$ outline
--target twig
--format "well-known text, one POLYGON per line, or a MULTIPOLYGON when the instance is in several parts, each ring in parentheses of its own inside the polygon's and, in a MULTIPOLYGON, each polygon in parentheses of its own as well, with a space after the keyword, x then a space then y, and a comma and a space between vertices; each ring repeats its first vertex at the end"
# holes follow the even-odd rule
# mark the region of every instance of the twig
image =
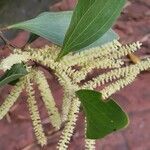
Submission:
POLYGON ((36 67, 40 67, 44 69, 50 73, 50 74, 54 75, 53 72, 54 71, 50 68, 48 68, 48 67, 41 64, 35 61, 33 61, 33 62, 36 67))
POLYGON ((7 47, 13 51, 13 49, 17 48, 16 47, 10 43, 8 39, 6 38, 5 37, 2 32, 1 30, 0 32, 0 37, 3 41, 7 47))

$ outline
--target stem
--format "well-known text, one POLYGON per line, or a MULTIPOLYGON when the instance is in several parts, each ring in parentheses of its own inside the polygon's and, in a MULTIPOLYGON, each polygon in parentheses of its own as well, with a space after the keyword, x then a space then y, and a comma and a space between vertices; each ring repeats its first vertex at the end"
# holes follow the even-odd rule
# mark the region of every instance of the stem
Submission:
POLYGON ((15 46, 11 44, 7 38, 6 39, 2 32, 1 30, 0 32, 0 37, 3 41, 7 47, 13 51, 14 48, 17 48, 15 46))
POLYGON ((35 61, 33 61, 34 64, 33 65, 37 66, 35 67, 40 67, 44 69, 50 73, 50 74, 54 75, 53 72, 53 70, 52 70, 46 66, 43 65, 35 61))

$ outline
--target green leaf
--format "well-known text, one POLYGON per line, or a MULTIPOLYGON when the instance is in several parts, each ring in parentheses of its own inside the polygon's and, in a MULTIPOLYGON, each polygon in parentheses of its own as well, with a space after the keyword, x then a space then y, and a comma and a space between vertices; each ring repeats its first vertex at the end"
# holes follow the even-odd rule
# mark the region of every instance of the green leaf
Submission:
POLYGON ((76 92, 76 93, 80 100, 82 104, 87 120, 87 130, 86 134, 87 138, 92 139, 97 139, 102 138, 107 135, 111 133, 127 126, 128 124, 128 117, 126 114, 117 103, 110 99, 106 101, 102 100, 102 94, 98 92, 90 90, 80 90, 76 92))
POLYGON ((46 39, 59 45, 62 45, 66 31, 70 21, 72 13, 68 11, 69 12, 45 12, 41 14, 35 18, 27 21, 12 25, 8 27, 9 29, 14 28, 23 29, 38 35, 45 38, 46 39))
POLYGON ((7 83, 11 84, 15 84, 15 82, 17 82, 19 78, 20 78, 28 73, 26 70, 25 66, 22 64, 16 64, 14 65, 13 65, 11 69, 6 71, 3 76, 0 77, 0 87, 6 85, 4 84, 9 84, 7 83))
POLYGON ((77 5, 74 11, 70 26, 65 37, 65 38, 62 50, 59 55, 58 59, 59 59, 70 52, 71 51, 76 51, 87 46, 91 44, 99 38, 106 32, 109 30, 116 19, 119 16, 122 9, 125 3, 125 0, 79 0, 77 5))
POLYGON ((116 39, 119 39, 119 36, 111 29, 109 29, 103 36, 88 46, 86 47, 81 49, 81 50, 85 49, 89 50, 88 49, 93 47, 100 46, 109 42, 111 42, 116 39))
MULTIPOLYGON (((35 18, 27 21, 15 24, 8 27, 8 29, 12 29, 14 28, 19 29, 23 29, 40 36, 52 42, 61 46, 63 43, 66 32, 69 26, 72 15, 72 11, 67 11, 63 12, 45 12, 41 14, 35 18)), ((100 45, 111 41, 118 38, 117 34, 112 30, 111 29, 107 32, 106 32, 104 36, 96 41, 96 42, 91 45, 93 46, 100 46, 100 45)))

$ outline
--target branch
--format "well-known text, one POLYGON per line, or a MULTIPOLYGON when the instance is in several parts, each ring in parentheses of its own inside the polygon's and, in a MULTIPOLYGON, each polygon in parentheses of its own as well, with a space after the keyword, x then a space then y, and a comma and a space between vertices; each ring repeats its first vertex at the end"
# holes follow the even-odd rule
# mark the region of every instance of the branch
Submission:
POLYGON ((6 38, 5 37, 2 32, 1 30, 0 33, 0 37, 8 48, 13 51, 13 49, 17 48, 16 47, 10 43, 8 39, 6 38))

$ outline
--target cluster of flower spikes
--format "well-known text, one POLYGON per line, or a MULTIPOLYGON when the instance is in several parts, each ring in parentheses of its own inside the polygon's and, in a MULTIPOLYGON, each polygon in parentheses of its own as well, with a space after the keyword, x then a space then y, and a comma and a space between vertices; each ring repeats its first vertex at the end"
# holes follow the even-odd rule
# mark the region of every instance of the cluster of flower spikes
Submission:
MULTIPOLYGON (((44 48, 38 49, 28 47, 25 52, 18 49, 14 51, 14 53, 2 61, 0 68, 4 70, 10 69, 12 65, 21 62, 25 63, 29 61, 33 61, 45 66, 53 71, 57 78, 64 91, 63 102, 62 109, 60 114, 59 112, 45 76, 43 72, 32 67, 27 67, 29 73, 25 76, 21 78, 19 82, 14 86, 11 92, 8 96, 4 102, 0 107, 0 120, 4 117, 16 101, 23 89, 26 89, 28 95, 28 99, 27 101, 32 121, 33 126, 38 143, 42 146, 47 144, 47 139, 44 133, 42 125, 34 92, 33 83, 37 84, 42 96, 43 101, 48 112, 49 118, 52 125, 58 130, 64 122, 65 125, 59 140, 57 147, 57 149, 61 150, 65 150, 67 149, 74 131, 79 112, 80 102, 78 98, 75 93, 77 90, 84 89, 94 89, 98 86, 103 86, 103 90, 100 90, 104 99, 106 99, 116 92, 123 88, 129 84, 134 81, 138 74, 142 71, 148 70, 150 67, 150 59, 147 59, 140 61, 136 64, 131 64, 126 66, 122 58, 127 55, 135 52, 141 47, 141 43, 138 42, 127 45, 123 45, 115 40, 115 41, 108 43, 104 45, 75 53, 71 53, 60 60, 59 62, 55 61, 59 52, 60 52, 60 48, 56 46, 45 46, 44 48), (109 69, 103 73, 96 76, 89 80, 85 80, 88 74, 94 70, 92 69, 109 69), (104 84, 108 84, 105 87, 104 84)), ((85 149, 91 150, 95 149, 95 140, 85 139, 85 149)))

